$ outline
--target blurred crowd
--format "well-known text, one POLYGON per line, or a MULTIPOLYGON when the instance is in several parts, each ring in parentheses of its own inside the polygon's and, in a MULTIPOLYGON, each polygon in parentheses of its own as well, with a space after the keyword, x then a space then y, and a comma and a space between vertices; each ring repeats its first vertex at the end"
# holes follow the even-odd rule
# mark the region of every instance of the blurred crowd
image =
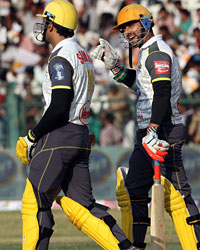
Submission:
MULTIPOLYGON (((190 104, 189 100, 194 99, 200 98, 200 0, 193 0, 192 4, 187 0, 178 1, 172 0, 86 0, 70 0, 75 5, 79 15, 79 24, 76 33, 76 38, 79 43, 83 47, 89 52, 97 46, 99 37, 104 38, 109 41, 112 46, 117 49, 122 63, 129 67, 129 60, 128 51, 124 45, 124 40, 119 33, 111 29, 116 23, 118 11, 127 4, 136 3, 142 4, 152 12, 155 25, 153 29, 155 34, 162 34, 163 38, 171 47, 178 58, 183 76, 183 82, 182 97, 188 100, 188 105, 180 105, 183 121, 186 125, 188 137, 186 143, 196 144, 200 144, 200 103, 195 105, 190 104)), ((0 146, 6 147, 6 132, 7 111, 5 105, 8 92, 12 86, 15 96, 17 96, 19 103, 43 103, 42 90, 42 82, 48 60, 48 56, 52 48, 45 44, 39 42, 34 38, 33 31, 33 27, 34 23, 41 22, 40 18, 36 16, 36 13, 41 13, 49 0, 0 0, 0 51, 1 55, 0 60, 0 146)), ((96 144, 104 146, 111 145, 117 145, 131 147, 134 143, 136 126, 134 117, 135 107, 136 93, 116 83, 112 78, 111 73, 107 70, 102 62, 95 60, 94 64, 96 76, 96 83, 91 110, 90 124, 89 128, 96 137, 96 144)), ((27 130, 32 127, 37 122, 43 111, 38 105, 29 105, 25 113, 27 130)), ((136 66, 138 57, 138 49, 133 49, 133 55, 132 59, 133 67, 136 66)))

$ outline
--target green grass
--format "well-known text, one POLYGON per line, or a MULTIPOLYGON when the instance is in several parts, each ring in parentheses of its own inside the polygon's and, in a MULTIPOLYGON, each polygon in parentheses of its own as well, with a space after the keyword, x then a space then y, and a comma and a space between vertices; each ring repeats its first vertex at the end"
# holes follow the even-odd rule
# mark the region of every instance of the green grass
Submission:
MULTIPOLYGON (((64 250, 68 249, 73 250, 98 250, 103 249, 95 243, 86 235, 80 231, 73 225, 69 222, 64 213, 60 210, 53 210, 54 217, 55 221, 54 233, 51 239, 49 250, 64 250)), ((21 226, 22 228, 21 220, 21 216, 20 211, 16 211, 12 212, 0 212, 0 250, 21 250, 21 226)), ((166 236, 167 250, 180 250, 181 248, 173 226, 171 220, 167 214, 165 215, 166 221, 166 236)), ((120 226, 120 212, 117 210, 111 210, 110 212, 117 220, 120 226)), ((149 229, 146 237, 146 241, 148 244, 146 250, 151 250, 150 244, 149 229)))

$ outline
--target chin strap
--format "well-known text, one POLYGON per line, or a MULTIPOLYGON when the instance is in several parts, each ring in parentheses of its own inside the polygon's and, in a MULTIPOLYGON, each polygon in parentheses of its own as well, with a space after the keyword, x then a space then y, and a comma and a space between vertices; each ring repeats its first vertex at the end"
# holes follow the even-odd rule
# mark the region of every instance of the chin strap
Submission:
POLYGON ((130 43, 129 45, 129 63, 131 69, 132 67, 132 47, 130 43))

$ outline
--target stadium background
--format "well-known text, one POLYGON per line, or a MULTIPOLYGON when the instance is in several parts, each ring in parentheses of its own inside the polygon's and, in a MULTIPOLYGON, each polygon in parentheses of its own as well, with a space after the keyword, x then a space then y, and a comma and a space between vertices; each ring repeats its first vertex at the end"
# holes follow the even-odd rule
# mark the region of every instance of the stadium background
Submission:
MULTIPOLYGON (((22 164, 17 160, 15 153, 15 145, 19 136, 25 136, 28 129, 32 128, 41 117, 43 109, 42 86, 42 79, 51 48, 43 44, 38 43, 34 38, 32 32, 33 24, 40 21, 34 14, 41 12, 43 8, 49 1, 41 0, 0 0, 0 15, 1 19, 0 30, 0 127, 0 210, 13 210, 21 208, 21 200, 29 167, 22 164)), ((121 7, 130 3, 141 3, 153 12, 155 23, 154 32, 161 33, 177 55, 179 60, 183 75, 183 90, 180 102, 180 109, 187 131, 187 136, 183 152, 183 157, 187 175, 193 191, 193 197, 200 206, 200 110, 200 17, 200 0, 193 0, 191 5, 188 0, 180 1, 166 0, 161 1, 151 0, 142 1, 118 0, 73 0, 80 15, 79 25, 76 35, 78 41, 88 52, 97 46, 99 37, 105 38, 117 49, 121 56, 121 62, 128 66, 128 54, 123 45, 123 41, 116 32, 112 31, 111 27, 115 24, 117 14, 121 7)), ((137 126, 135 122, 135 110, 136 92, 131 92, 126 88, 117 84, 117 88, 113 88, 114 81, 110 73, 101 62, 94 62, 96 74, 96 85, 92 105, 90 131, 96 135, 96 142, 92 149, 90 166, 94 195, 97 200, 111 207, 117 207, 115 200, 116 170, 117 166, 128 166, 128 160, 134 144, 134 136, 137 126), (121 145, 105 145, 100 138, 101 131, 105 126, 104 121, 107 113, 112 113, 115 117, 114 125, 119 129, 123 138, 121 145), (131 140, 125 140, 127 135, 131 140)), ((138 49, 133 49, 133 65, 136 65, 138 49)))

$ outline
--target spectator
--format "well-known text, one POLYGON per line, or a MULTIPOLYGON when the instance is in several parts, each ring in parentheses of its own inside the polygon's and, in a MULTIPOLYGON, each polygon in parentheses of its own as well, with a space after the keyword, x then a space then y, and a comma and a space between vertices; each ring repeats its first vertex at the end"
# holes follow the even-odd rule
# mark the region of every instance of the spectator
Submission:
POLYGON ((122 129, 124 121, 124 117, 126 116, 128 108, 129 108, 129 104, 127 103, 127 99, 128 97, 125 91, 123 90, 126 88, 117 85, 115 84, 111 84, 110 87, 108 94, 108 99, 110 104, 109 107, 110 112, 112 112, 115 118, 115 120, 114 124, 120 129, 122 129))
POLYGON ((200 106, 197 106, 193 115, 192 116, 191 122, 189 126, 188 134, 191 136, 192 136, 192 141, 195 145, 196 144, 200 143, 200 106))
POLYGON ((189 30, 192 25, 192 20, 190 14, 190 13, 187 9, 183 9, 183 8, 179 10, 180 12, 180 22, 178 26, 176 26, 176 34, 183 42, 185 38, 185 37, 189 35, 189 30))
POLYGON ((92 109, 90 111, 89 123, 88 127, 91 135, 92 133, 95 137, 95 139, 94 143, 98 145, 100 144, 100 132, 102 128, 103 125, 96 115, 94 113, 92 109))
POLYGON ((168 12, 166 8, 164 7, 163 7, 159 10, 157 18, 155 22, 159 29, 162 26, 167 26, 168 29, 171 35, 173 35, 175 31, 174 19, 172 14, 168 12))
POLYGON ((192 116, 194 112, 193 106, 191 105, 183 105, 179 104, 179 110, 182 117, 182 123, 185 125, 186 131, 185 144, 189 144, 192 140, 192 138, 189 134, 188 132, 189 124, 190 126, 192 116))
POLYGON ((193 31, 193 35, 195 39, 195 46, 194 53, 199 54, 200 56, 200 28, 196 27, 193 31))
POLYGON ((178 47, 178 42, 177 38, 170 33, 168 27, 165 25, 159 27, 158 33, 162 34, 163 40, 170 46, 175 50, 176 50, 177 45, 178 47))
POLYGON ((125 120, 124 121, 125 127, 124 125, 123 134, 123 146, 126 147, 133 147, 135 142, 135 123, 133 119, 133 113, 130 109, 125 120))
POLYGON ((114 116, 112 113, 107 113, 105 116, 104 121, 103 119, 104 126, 101 131, 100 134, 100 146, 112 146, 110 145, 121 146, 122 144, 122 133, 114 124, 115 117, 114 116))
POLYGON ((199 97, 200 85, 200 56, 198 55, 193 55, 188 62, 185 67, 183 71, 184 75, 183 76, 182 82, 183 80, 183 85, 182 85, 184 93, 187 96, 193 96, 191 97, 198 95, 199 97))

